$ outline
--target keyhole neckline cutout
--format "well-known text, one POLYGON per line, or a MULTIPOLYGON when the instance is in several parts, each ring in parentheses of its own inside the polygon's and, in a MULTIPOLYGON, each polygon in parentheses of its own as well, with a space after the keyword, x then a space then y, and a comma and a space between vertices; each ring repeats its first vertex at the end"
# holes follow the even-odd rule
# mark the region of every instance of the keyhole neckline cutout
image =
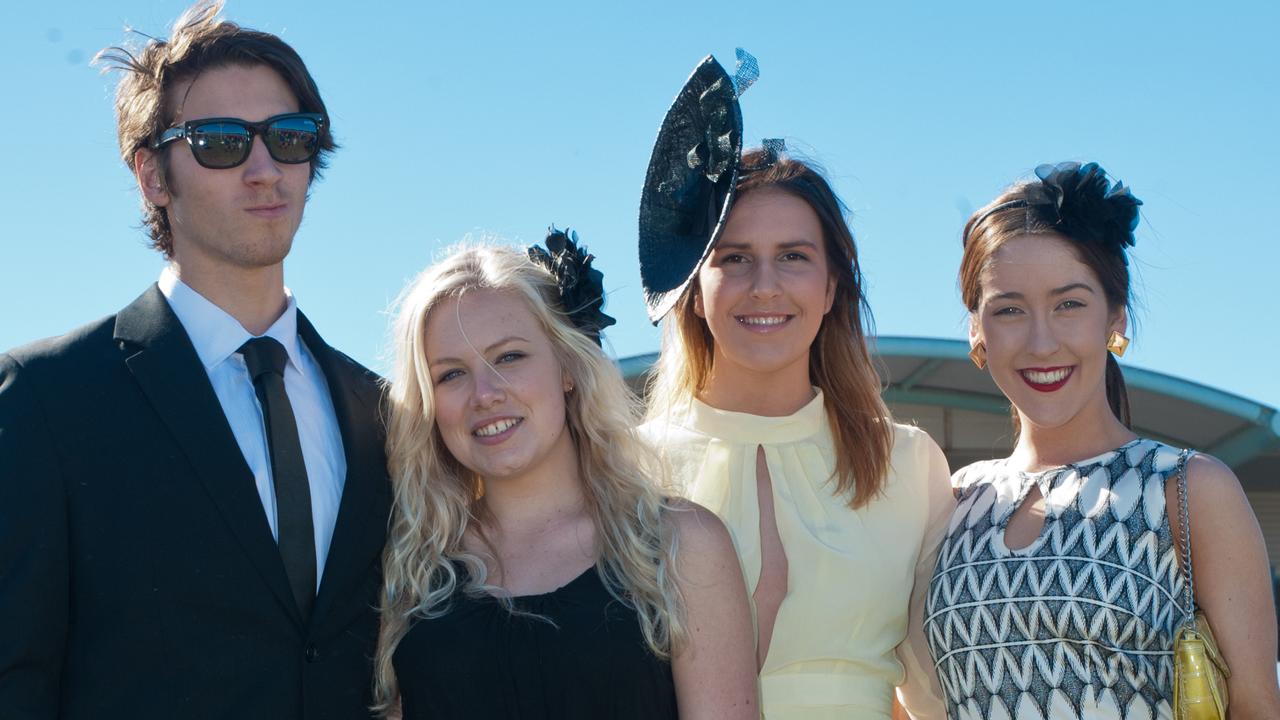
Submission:
POLYGON ((1032 553, 1045 541, 1047 523, 1054 521, 1078 499, 1080 487, 1088 478, 1088 471, 1094 466, 1107 464, 1117 455, 1142 442, 1142 438, 1135 438, 1117 447, 1088 458, 1036 471, 1028 471, 1010 468, 1006 464, 1007 458, 999 464, 1017 480, 1017 498, 998 519, 999 534, 996 539, 1004 549, 1015 555, 1024 555, 1032 553), (1009 526, 1024 507, 1038 501, 1043 502, 1043 511, 1037 532, 1026 542, 1014 548, 1007 540, 1009 526), (1061 499, 1050 502, 1050 497, 1056 492, 1063 492, 1059 489, 1074 476, 1079 476, 1080 480, 1076 482, 1076 491, 1069 502, 1062 502, 1061 499))

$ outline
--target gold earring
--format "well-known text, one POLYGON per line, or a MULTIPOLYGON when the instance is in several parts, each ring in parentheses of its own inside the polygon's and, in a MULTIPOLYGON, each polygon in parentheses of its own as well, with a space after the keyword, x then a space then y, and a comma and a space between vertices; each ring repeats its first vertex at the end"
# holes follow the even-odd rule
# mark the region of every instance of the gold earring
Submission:
POLYGON ((1129 338, 1116 331, 1112 331, 1109 336, 1106 346, 1108 351, 1119 357, 1123 357, 1130 342, 1129 338))
POLYGON ((980 341, 972 347, 968 354, 975 366, 979 369, 985 369, 987 363, 986 352, 986 348, 984 343, 980 341))

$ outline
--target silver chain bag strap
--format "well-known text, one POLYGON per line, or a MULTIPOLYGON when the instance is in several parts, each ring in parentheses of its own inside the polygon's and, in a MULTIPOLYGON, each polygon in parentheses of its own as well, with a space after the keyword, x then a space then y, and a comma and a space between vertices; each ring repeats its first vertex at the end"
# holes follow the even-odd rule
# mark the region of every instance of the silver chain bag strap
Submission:
POLYGON ((1174 634, 1174 666, 1173 711, 1176 720, 1225 720, 1227 711, 1228 696, 1226 679, 1230 677, 1230 671, 1219 651, 1207 618, 1203 612, 1195 609, 1194 576, 1191 553, 1189 509, 1189 491, 1186 466, 1191 450, 1182 450, 1178 460, 1177 473, 1182 568, 1185 579, 1184 622, 1174 634))

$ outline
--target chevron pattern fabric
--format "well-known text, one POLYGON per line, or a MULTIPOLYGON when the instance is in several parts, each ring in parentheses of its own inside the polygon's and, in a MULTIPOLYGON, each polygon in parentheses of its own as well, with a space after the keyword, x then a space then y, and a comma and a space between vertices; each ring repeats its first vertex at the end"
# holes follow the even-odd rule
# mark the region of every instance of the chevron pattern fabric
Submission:
POLYGON ((1152 440, 1139 439, 1095 458, 1034 474, 1007 469, 1004 459, 974 463, 954 475, 959 503, 943 543, 926 604, 926 632, 952 720, 1076 720, 1085 718, 1150 719, 1171 717, 1173 634, 1185 613, 1180 601, 1184 583, 1166 512, 1165 483, 1176 470, 1179 450, 1152 440), (1026 547, 1011 551, 1004 543, 1006 524, 1034 486, 1045 499, 1045 524, 1039 536, 1026 547))

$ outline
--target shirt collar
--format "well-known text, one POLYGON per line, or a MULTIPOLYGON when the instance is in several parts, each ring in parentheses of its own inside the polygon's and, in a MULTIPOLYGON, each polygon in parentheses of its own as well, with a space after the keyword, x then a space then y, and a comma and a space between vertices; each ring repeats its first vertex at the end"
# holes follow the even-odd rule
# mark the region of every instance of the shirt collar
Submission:
MULTIPOLYGON (((166 266, 162 272, 157 284, 189 336, 207 373, 238 351, 243 343, 254 337, 231 315, 181 281, 171 267, 166 266)), ((297 315, 296 300, 289 289, 284 288, 287 303, 283 313, 263 334, 280 342, 286 350, 290 362, 298 371, 302 368, 297 329, 297 315)))

